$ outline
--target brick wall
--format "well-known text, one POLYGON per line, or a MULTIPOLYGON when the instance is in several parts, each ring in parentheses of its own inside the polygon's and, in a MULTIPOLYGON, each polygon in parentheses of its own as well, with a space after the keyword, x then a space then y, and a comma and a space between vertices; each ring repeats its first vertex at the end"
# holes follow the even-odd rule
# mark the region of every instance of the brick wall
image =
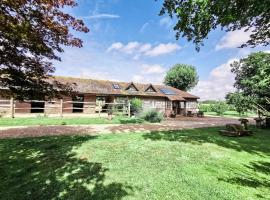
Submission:
POLYGON ((63 113, 72 113, 73 111, 72 106, 73 108, 73 104, 68 102, 69 103, 65 103, 65 101, 72 101, 72 97, 68 96, 64 96, 63 99, 63 113), (68 108, 70 109, 67 109, 68 108))
POLYGON ((15 113, 31 113, 31 103, 19 101, 15 101, 15 107, 14 105, 15 111, 15 113))
POLYGON ((96 107, 96 95, 86 94, 84 96, 84 102, 92 102, 91 104, 87 103, 84 104, 83 114, 84 113, 90 114, 95 113, 96 107))

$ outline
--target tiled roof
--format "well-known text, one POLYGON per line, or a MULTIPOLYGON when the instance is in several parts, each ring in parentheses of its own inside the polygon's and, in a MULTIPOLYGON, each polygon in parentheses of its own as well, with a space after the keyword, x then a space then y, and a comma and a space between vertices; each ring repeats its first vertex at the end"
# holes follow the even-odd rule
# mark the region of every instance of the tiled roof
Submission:
POLYGON ((193 95, 187 92, 179 90, 175 88, 168 86, 163 85, 145 84, 129 82, 124 82, 104 80, 84 79, 80 78, 68 77, 62 77, 58 76, 54 78, 61 83, 65 83, 74 84, 75 86, 75 90, 76 90, 80 93, 96 94, 101 95, 109 94, 112 95, 116 95, 137 96, 141 96, 162 97, 167 97, 172 100, 198 99, 199 97, 193 95), (162 89, 168 89, 174 92, 176 94, 172 95, 166 95, 159 90, 162 89), (139 89, 137 90, 139 91, 131 91, 125 90, 132 84, 134 84, 135 88, 139 89), (146 92, 146 89, 150 87, 148 86, 152 86, 157 92, 146 92), (114 89, 113 84, 118 84, 120 88, 121 89, 114 89))

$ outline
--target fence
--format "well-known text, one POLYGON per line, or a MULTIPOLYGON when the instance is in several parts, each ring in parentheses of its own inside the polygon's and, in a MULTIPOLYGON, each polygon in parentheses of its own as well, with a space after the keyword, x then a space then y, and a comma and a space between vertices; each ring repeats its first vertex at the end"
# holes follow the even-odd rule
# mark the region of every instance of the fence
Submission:
POLYGON ((130 117, 130 101, 123 103, 118 103, 114 102, 114 103, 91 102, 69 101, 63 101, 63 99, 56 101, 41 101, 37 100, 17 101, 12 98, 9 100, 0 100, 0 117, 8 115, 12 118, 14 118, 16 114, 42 114, 47 115, 52 114, 62 117, 66 114, 71 114, 75 113, 80 114, 85 114, 89 115, 94 114, 98 114, 100 117, 102 113, 115 114, 121 114, 126 115, 130 117))

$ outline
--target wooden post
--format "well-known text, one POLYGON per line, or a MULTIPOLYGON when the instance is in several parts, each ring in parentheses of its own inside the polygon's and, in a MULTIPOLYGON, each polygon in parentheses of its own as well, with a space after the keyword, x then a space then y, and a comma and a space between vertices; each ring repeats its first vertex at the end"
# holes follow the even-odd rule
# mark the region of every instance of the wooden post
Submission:
POLYGON ((184 114, 186 117, 187 113, 187 103, 188 102, 184 101, 184 114))
POLYGON ((128 117, 132 116, 131 115, 130 110, 131 112, 130 107, 130 101, 128 101, 128 117))
POLYGON ((63 99, 60 99, 60 117, 63 118, 63 99))
POLYGON ((99 101, 98 105, 99 113, 99 117, 101 117, 101 108, 102 110, 101 106, 101 102, 99 101))
POLYGON ((10 101, 10 114, 11 118, 14 118, 14 110, 15 112, 14 105, 14 98, 11 98, 10 101))

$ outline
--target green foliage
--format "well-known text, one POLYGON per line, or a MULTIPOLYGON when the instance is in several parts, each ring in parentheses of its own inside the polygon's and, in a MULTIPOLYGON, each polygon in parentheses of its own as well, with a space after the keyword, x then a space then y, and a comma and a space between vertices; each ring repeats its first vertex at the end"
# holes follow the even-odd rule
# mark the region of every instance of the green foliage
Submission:
MULTIPOLYGON (((226 100, 229 105, 233 105, 236 111, 241 115, 245 114, 247 112, 252 109, 252 105, 254 105, 252 98, 251 98, 248 96, 244 96, 243 93, 239 92, 233 92, 235 93, 230 93, 226 95, 226 100)), ((229 110, 231 110, 230 108, 229 110)))
POLYGON ((270 111, 270 107, 267 103, 265 99, 270 98, 270 87, 269 89, 270 81, 270 54, 263 52, 259 52, 255 53, 251 53, 248 57, 240 59, 240 61, 236 61, 231 64, 232 71, 235 75, 235 82, 234 86, 243 93, 244 96, 248 96, 253 99, 255 103, 261 106, 268 111, 270 111))
POLYGON ((145 111, 142 115, 141 118, 145 120, 146 121, 153 123, 161 122, 163 119, 163 114, 154 109, 150 109, 152 110, 145 111))
POLYGON ((165 77, 164 82, 165 84, 176 88, 182 90, 186 91, 191 89, 197 85, 199 79, 195 68, 194 66, 182 64, 176 64, 168 71, 165 77))
POLYGON ((131 98, 130 105, 130 110, 132 114, 138 114, 142 111, 143 107, 143 103, 141 99, 137 98, 133 98, 132 100, 131 98))
POLYGON ((212 110, 211 104, 208 104, 200 103, 198 109, 199 107, 199 111, 206 112, 212 112, 211 108, 212 110))
POLYGON ((215 100, 205 100, 200 102, 203 104, 213 104, 219 101, 215 100))
POLYGON ((216 102, 218 103, 212 104, 211 105, 211 111, 214 112, 215 112, 219 115, 223 115, 225 111, 226 112, 228 110, 228 106, 225 102, 221 101, 216 102))
POLYGON ((220 27, 226 31, 233 31, 241 29, 248 30, 252 30, 250 38, 246 43, 242 44, 241 47, 248 46, 264 45, 266 46, 270 44, 269 35, 270 37, 270 5, 269 0, 251 1, 227 0, 175 0, 164 0, 163 6, 159 15, 168 14, 172 17, 176 17, 177 22, 173 29, 176 31, 176 38, 182 37, 186 37, 188 41, 192 41, 196 45, 196 49, 199 50, 200 46, 203 45, 203 40, 207 38, 210 31, 220 27))

